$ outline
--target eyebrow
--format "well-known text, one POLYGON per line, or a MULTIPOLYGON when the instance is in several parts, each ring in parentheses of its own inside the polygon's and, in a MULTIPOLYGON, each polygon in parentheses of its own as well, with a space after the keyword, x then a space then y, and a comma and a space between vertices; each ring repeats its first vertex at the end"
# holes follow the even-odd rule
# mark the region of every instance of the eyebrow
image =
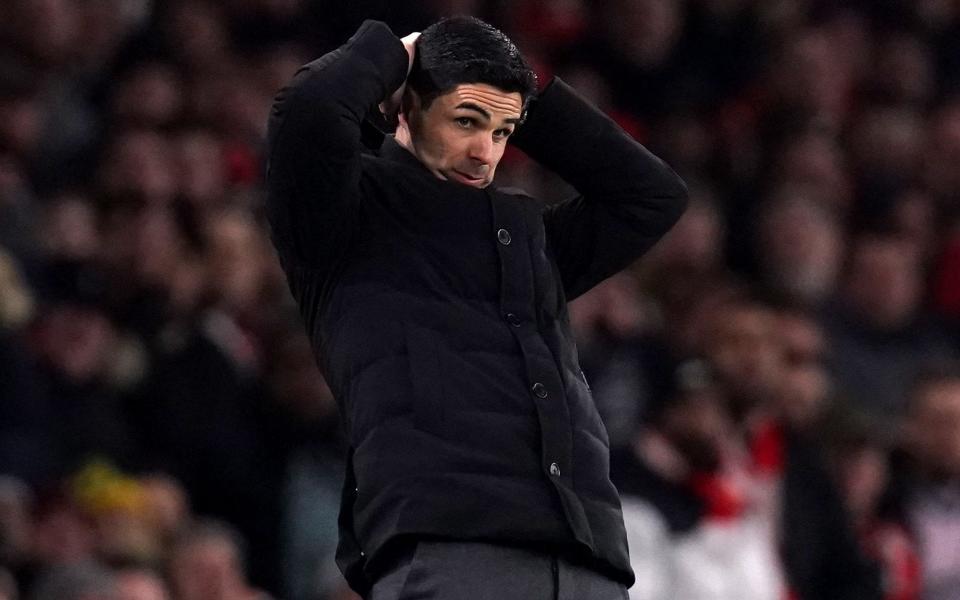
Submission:
MULTIPOLYGON (((466 109, 475 111, 481 114, 486 120, 490 121, 492 117, 489 112, 476 104, 469 102, 462 102, 454 108, 459 109, 466 109)), ((505 119, 505 123, 514 124, 518 124, 521 120, 520 118, 509 118, 505 119)))

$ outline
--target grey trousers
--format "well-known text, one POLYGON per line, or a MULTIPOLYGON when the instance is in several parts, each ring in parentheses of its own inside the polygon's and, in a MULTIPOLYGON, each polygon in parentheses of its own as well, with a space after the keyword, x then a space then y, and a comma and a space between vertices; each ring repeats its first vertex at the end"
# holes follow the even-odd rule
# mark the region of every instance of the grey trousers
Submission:
POLYGON ((591 570, 572 564, 561 558, 527 550, 476 542, 420 541, 412 553, 375 583, 367 600, 628 600, 628 593, 625 586, 591 570))

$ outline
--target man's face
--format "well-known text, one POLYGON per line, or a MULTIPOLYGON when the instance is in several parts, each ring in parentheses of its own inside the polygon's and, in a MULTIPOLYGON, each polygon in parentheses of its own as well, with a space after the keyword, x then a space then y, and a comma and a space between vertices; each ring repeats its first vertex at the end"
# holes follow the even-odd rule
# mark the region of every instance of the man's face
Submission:
POLYGON ((949 380, 930 385, 920 391, 909 421, 909 425, 913 433, 913 441, 914 451, 923 466, 929 471, 937 475, 949 477, 960 477, 960 380, 949 380))
MULTIPOLYGON (((771 399, 778 383, 782 377, 782 353, 775 336, 775 323, 773 314, 763 308, 749 305, 728 307, 717 315, 711 329, 707 332, 706 353, 718 376, 737 402, 759 403, 771 399)), ((741 406, 737 409, 746 409, 750 406, 741 406)))
POLYGON ((882 329, 893 329, 907 325, 918 309, 921 301, 924 287, 920 255, 910 242, 898 239, 881 238, 861 240, 852 250, 850 270, 847 274, 843 292, 847 303, 872 325, 882 329))
POLYGON ((486 84, 459 84, 455 89, 436 98, 424 111, 415 95, 407 111, 401 114, 401 126, 406 125, 410 134, 412 152, 438 178, 457 182, 479 188, 485 187, 492 182, 496 168, 503 154, 507 139, 513 132, 522 117, 522 98, 519 92, 506 92, 486 84))

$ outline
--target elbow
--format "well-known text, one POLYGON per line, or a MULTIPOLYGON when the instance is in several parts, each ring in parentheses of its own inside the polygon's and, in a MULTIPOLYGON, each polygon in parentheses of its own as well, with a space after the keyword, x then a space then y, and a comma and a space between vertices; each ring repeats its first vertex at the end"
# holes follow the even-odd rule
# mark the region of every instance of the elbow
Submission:
POLYGON ((648 162, 645 176, 640 177, 636 190, 636 196, 647 209, 657 215, 656 221, 661 224, 667 230, 679 220, 686 210, 689 202, 689 193, 687 185, 681 177, 662 160, 655 157, 652 170, 648 162))
POLYGON ((635 209, 633 213, 638 220, 640 229, 647 240, 655 241, 659 239, 669 231, 680 219, 687 209, 689 201, 689 195, 686 183, 671 169, 664 164, 656 176, 648 179, 642 190, 637 190, 635 209))
POLYGON ((638 144, 637 152, 629 154, 628 162, 620 168, 629 174, 628 184, 632 201, 652 215, 657 215, 656 221, 669 227, 679 220, 686 210, 689 202, 689 193, 687 184, 666 162, 638 144))

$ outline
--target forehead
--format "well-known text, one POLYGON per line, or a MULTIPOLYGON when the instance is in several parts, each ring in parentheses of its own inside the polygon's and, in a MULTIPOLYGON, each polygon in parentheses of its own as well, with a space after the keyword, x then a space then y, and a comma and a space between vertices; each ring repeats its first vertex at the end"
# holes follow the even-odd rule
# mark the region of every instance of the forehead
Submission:
POLYGON ((447 108, 453 109, 464 103, 476 105, 488 112, 494 117, 509 118, 520 118, 522 111, 522 95, 518 92, 506 92, 491 85, 480 83, 468 83, 459 85, 451 91, 439 97, 447 108))

